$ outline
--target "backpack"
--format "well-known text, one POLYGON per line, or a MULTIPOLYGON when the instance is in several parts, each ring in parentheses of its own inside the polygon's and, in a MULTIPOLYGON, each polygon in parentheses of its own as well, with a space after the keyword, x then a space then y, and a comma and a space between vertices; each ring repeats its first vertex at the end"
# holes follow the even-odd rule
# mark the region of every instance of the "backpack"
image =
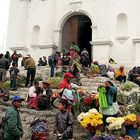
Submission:
POLYGON ((37 120, 33 121, 30 127, 31 127, 31 140, 48 140, 49 139, 49 135, 48 124, 46 120, 43 120, 38 118, 37 120))
POLYGON ((2 117, 0 124, 0 140, 4 140, 4 129, 5 117, 2 117))

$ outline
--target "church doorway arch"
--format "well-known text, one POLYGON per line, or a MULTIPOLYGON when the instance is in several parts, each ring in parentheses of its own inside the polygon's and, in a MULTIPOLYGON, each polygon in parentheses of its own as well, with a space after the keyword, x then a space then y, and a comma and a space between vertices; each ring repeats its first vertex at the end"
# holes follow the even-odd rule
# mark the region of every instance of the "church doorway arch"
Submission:
POLYGON ((92 56, 91 51, 92 53, 90 41, 92 40, 92 28, 91 30, 92 23, 89 17, 85 15, 75 15, 66 20, 65 24, 63 25, 62 30, 61 50, 65 50, 67 52, 69 49, 71 45, 71 43, 73 43, 79 46, 80 50, 80 52, 84 49, 82 48, 86 48, 89 53, 90 58, 90 60, 92 56))

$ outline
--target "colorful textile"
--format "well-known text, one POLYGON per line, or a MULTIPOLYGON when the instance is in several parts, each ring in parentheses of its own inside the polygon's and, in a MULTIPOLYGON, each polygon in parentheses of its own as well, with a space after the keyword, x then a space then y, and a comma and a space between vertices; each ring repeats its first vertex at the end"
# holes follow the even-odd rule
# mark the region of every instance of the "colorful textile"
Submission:
POLYGON ((69 100, 72 101, 74 100, 74 96, 73 95, 72 90, 64 89, 62 96, 62 98, 65 97, 69 100))
POLYGON ((37 97, 29 97, 28 100, 28 104, 29 108, 36 109, 37 111, 37 97))
POLYGON ((49 134, 48 125, 46 120, 42 120, 38 119, 31 124, 32 129, 31 134, 31 140, 48 140, 49 134))
POLYGON ((117 88, 114 86, 110 86, 108 91, 107 94, 108 105, 112 105, 113 104, 113 100, 114 96, 117 92, 117 88))
POLYGON ((100 87, 98 88, 99 94, 99 104, 100 108, 104 109, 108 107, 107 99, 106 95, 106 91, 105 87, 100 87))

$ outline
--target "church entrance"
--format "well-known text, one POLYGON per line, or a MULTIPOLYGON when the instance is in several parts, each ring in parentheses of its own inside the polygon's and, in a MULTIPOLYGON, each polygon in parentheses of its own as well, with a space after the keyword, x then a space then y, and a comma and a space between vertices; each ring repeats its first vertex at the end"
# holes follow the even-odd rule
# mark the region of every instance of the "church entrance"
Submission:
POLYGON ((91 28, 92 24, 90 19, 88 19, 90 18, 84 15, 76 15, 74 16, 73 16, 67 20, 62 29, 62 50, 68 51, 71 45, 71 43, 73 43, 79 46, 80 50, 80 52, 84 49, 82 48, 86 48, 89 53, 91 59, 92 54, 91 56, 92 49, 91 51, 91 46, 90 42, 92 38, 92 32, 91 28))

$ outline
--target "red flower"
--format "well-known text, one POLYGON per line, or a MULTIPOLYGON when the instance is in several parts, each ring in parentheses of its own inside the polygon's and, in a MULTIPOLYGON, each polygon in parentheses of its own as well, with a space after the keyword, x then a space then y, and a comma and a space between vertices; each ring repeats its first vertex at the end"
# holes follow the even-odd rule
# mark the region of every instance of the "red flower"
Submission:
POLYGON ((92 103, 93 101, 93 97, 90 96, 84 99, 84 105, 88 105, 92 103))

